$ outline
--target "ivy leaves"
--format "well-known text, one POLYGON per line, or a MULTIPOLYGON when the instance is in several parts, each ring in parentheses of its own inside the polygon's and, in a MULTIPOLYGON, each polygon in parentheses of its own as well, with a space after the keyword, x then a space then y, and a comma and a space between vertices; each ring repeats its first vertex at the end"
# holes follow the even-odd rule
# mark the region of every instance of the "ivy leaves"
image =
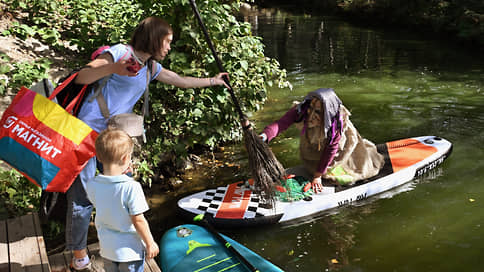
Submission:
MULTIPOLYGON (((13 26, 5 35, 34 36, 60 50, 65 50, 64 44, 77 48, 80 62, 87 63, 89 54, 101 45, 127 42, 134 28, 145 17, 153 15, 163 18, 170 23, 174 31, 174 40, 170 54, 162 63, 163 67, 185 76, 200 77, 212 77, 219 73, 217 66, 192 11, 188 0, 149 1, 145 0, 67 0, 59 1, 37 0, 14 0, 9 8, 26 12, 28 16, 23 22, 13 26)), ((141 161, 144 165, 139 170, 144 173, 143 180, 149 183, 153 174, 148 169, 157 169, 167 156, 178 159, 184 158, 192 149, 202 147, 211 148, 223 143, 240 139, 242 134, 237 114, 228 91, 224 87, 216 86, 208 88, 182 89, 160 83, 150 85, 151 105, 151 119, 147 120, 148 126, 148 143, 143 150, 141 161)), ((225 68, 229 74, 231 83, 244 113, 249 114, 260 109, 266 98, 266 87, 276 84, 281 87, 292 87, 286 79, 286 72, 279 68, 279 64, 276 60, 265 57, 263 45, 259 37, 252 36, 250 24, 237 21, 234 15, 238 10, 241 1, 198 0, 197 5, 225 68)), ((19 64, 16 68, 17 75, 9 74, 14 87, 23 79, 26 86, 28 81, 45 77, 50 63, 45 60, 39 60, 34 63, 19 64)))

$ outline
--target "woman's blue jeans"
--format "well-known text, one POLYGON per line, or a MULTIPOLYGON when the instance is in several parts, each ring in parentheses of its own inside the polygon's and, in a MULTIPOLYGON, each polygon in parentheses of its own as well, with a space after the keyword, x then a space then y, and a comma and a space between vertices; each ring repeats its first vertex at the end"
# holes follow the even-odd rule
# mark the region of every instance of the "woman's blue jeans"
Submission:
POLYGON ((90 159, 86 166, 75 180, 66 193, 67 199, 67 205, 66 228, 65 232, 66 238, 66 249, 71 250, 81 250, 87 248, 87 240, 88 232, 93 206, 87 196, 84 185, 89 179, 94 177, 96 170, 96 160, 95 157, 90 159))

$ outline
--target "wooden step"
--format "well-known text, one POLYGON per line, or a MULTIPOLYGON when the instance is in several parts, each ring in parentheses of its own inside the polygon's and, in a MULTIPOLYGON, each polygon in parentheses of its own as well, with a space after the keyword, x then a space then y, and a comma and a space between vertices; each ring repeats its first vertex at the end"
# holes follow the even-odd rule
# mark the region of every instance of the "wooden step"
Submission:
MULTIPOLYGON (((71 251, 63 251, 63 252, 49 256, 49 261, 51 268, 52 272, 72 272, 69 267, 72 256, 71 251)), ((99 254, 99 243, 89 244, 87 250, 90 257, 94 256, 94 266, 103 270, 104 266, 102 259, 99 254)), ((155 259, 145 260, 144 272, 162 272, 157 263, 155 259)))
POLYGON ((7 271, 15 272, 19 271, 40 272, 51 272, 49 264, 44 241, 39 220, 37 213, 30 213, 16 218, 0 221, 0 272, 7 271))

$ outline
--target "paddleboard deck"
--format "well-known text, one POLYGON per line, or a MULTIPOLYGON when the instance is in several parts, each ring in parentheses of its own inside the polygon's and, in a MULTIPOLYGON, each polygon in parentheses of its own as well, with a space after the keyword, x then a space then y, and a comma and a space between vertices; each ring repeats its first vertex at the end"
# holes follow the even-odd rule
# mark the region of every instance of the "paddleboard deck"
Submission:
MULTIPOLYGON (((198 271, 208 272, 215 271, 246 272, 251 271, 244 265, 242 261, 227 249, 225 245, 206 229, 200 226, 191 224, 185 224, 169 229, 163 236, 160 241, 160 263, 163 272, 175 272, 198 271)), ((282 270, 270 262, 234 240, 222 234, 220 234, 226 241, 246 259, 249 263, 260 271, 273 272, 281 272, 282 270)))
POLYGON ((190 220, 198 214, 203 214, 209 223, 215 226, 224 228, 241 227, 280 223, 311 216, 326 210, 351 204, 402 185, 426 173, 441 164, 450 154, 452 150, 452 143, 442 138, 434 136, 423 136, 392 141, 377 146, 378 151, 385 157, 385 165, 375 177, 357 182, 351 186, 323 186, 323 193, 315 194, 303 200, 288 202, 276 201, 274 207, 270 207, 262 201, 259 195, 251 191, 248 182, 236 182, 223 187, 203 191, 181 198, 177 203, 180 214, 190 220))

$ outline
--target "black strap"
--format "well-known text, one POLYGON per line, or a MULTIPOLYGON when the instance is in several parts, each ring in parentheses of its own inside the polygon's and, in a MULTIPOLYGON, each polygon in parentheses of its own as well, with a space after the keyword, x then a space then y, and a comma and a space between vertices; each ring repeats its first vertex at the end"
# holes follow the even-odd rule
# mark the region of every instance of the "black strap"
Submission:
POLYGON ((147 68, 148 72, 146 88, 144 94, 143 114, 143 116, 149 117, 149 85, 151 81, 153 73, 153 71, 154 69, 156 73, 156 62, 154 61, 150 58, 147 62, 147 68))
POLYGON ((45 96, 48 97, 50 96, 50 92, 49 83, 47 78, 44 78, 43 80, 43 84, 44 88, 45 96))

